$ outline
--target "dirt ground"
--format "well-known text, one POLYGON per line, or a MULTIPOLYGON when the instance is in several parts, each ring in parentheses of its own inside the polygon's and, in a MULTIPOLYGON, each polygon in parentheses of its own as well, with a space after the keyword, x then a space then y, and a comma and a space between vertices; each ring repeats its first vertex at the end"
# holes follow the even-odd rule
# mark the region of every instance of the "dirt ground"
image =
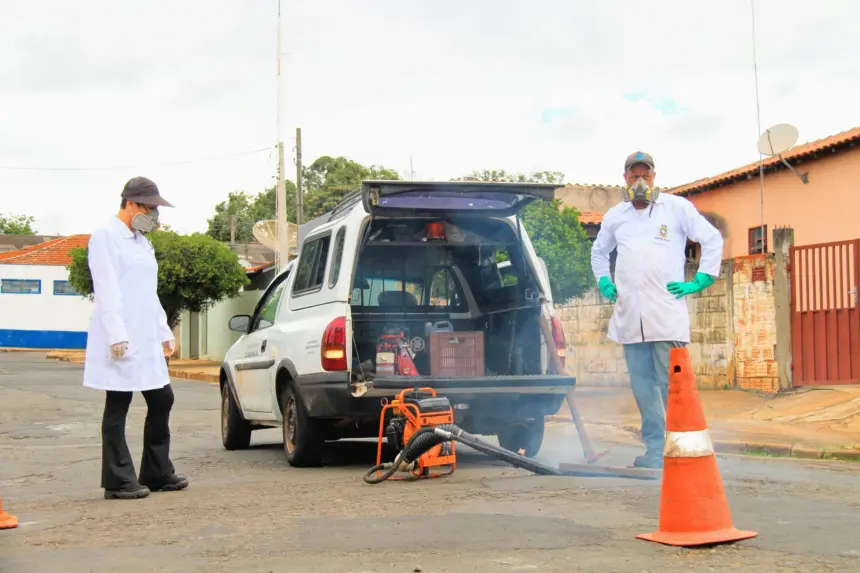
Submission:
MULTIPOLYGON (((594 572, 789 571, 859 571, 860 563, 860 463, 720 456, 719 462, 737 527, 759 531, 759 537, 735 544, 691 550, 666 547, 635 539, 635 535, 657 528, 660 482, 597 478, 555 478, 535 476, 491 461, 474 452, 461 452, 457 472, 445 479, 365 485, 360 476, 374 463, 375 446, 365 441, 330 444, 326 468, 298 470, 285 464, 278 430, 256 431, 251 450, 227 453, 220 444, 218 386, 195 382, 175 381, 176 403, 172 422, 174 463, 192 480, 189 490, 157 494, 139 501, 105 501, 99 488, 101 393, 81 388, 81 366, 44 361, 39 355, 0 355, 0 487, 4 508, 22 521, 18 529, 0 532, 0 572, 142 572, 146 571, 351 572, 590 571, 594 572)), ((550 425, 541 458, 547 462, 577 461, 581 453, 573 427, 562 423, 550 425)), ((612 450, 607 463, 626 465, 640 449, 595 426, 595 436, 612 450)), ((128 423, 129 444, 138 460, 145 403, 136 395, 128 423)))

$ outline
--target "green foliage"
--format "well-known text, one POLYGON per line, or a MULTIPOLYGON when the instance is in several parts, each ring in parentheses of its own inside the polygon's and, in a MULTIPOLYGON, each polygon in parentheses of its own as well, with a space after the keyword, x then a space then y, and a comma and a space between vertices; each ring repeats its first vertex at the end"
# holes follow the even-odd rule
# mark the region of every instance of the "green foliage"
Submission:
POLYGON ((546 183, 563 185, 564 177, 564 173, 557 171, 549 171, 535 172, 530 175, 526 175, 522 173, 509 173, 504 170, 489 170, 485 169, 473 171, 470 175, 455 179, 455 181, 489 181, 519 183, 546 183))
POLYGON ((523 212, 523 224, 532 242, 537 255, 545 261, 548 269, 554 302, 560 304, 572 298, 579 297, 595 284, 590 264, 591 243, 579 221, 580 212, 575 208, 563 205, 560 199, 555 198, 551 202, 535 201, 526 207, 523 212))
POLYGON ((36 233, 31 226, 35 219, 31 216, 19 215, 0 215, 0 234, 33 235, 36 233))
MULTIPOLYGON (((222 300, 237 296, 241 288, 249 283, 245 270, 239 263, 236 255, 226 246, 209 236, 203 234, 181 235, 171 231, 160 230, 149 235, 159 267, 158 286, 158 296, 167 316, 169 326, 173 329, 177 326, 183 311, 201 312, 222 300)), ((68 266, 70 283, 83 296, 93 299, 93 285, 87 259, 87 248, 72 250, 72 263, 68 266)))
POLYGON ((379 166, 373 165, 366 167, 354 161, 341 157, 322 156, 304 169, 303 174, 306 192, 303 211, 307 221, 319 216, 330 210, 348 193, 359 188, 362 180, 375 179, 395 180, 400 178, 396 171, 379 166))
MULTIPOLYGON (((523 225, 531 240, 537 254, 547 265, 554 303, 560 304, 583 294, 595 284, 590 266, 590 252, 591 244, 579 221, 580 212, 575 208, 566 206, 557 198, 550 202, 534 201, 522 211, 523 225)), ((474 171, 469 175, 456 180, 465 181, 491 181, 525 183, 546 183, 563 185, 564 173, 556 171, 542 171, 527 175, 520 173, 509 173, 503 170, 486 170, 474 171)), ((496 257, 499 261, 506 260, 506 255, 496 257)))
MULTIPOLYGON (((308 166, 303 167, 303 212, 305 221, 310 220, 330 210, 349 192, 358 188, 363 179, 400 179, 397 171, 374 165, 367 167, 346 158, 322 156, 308 166)), ((236 242, 253 241, 252 228, 257 221, 276 219, 277 209, 276 199, 277 187, 276 182, 257 195, 251 195, 243 191, 229 194, 228 200, 216 205, 214 216, 208 219, 208 235, 220 241, 230 241, 231 221, 235 221, 236 242)), ((297 190, 294 181, 285 180, 287 221, 294 223, 297 219, 297 190)))
MULTIPOLYGON (((220 203, 215 207, 215 214, 207 220, 208 224, 207 235, 223 242, 229 241, 231 236, 231 224, 235 224, 235 241, 240 242, 246 242, 254 240, 252 230, 255 223, 262 220, 274 219, 276 215, 276 194, 277 186, 274 184, 257 195, 251 195, 243 191, 230 193, 227 200, 220 203)), ((296 219, 296 187, 292 181, 285 181, 288 221, 295 223, 296 219)))

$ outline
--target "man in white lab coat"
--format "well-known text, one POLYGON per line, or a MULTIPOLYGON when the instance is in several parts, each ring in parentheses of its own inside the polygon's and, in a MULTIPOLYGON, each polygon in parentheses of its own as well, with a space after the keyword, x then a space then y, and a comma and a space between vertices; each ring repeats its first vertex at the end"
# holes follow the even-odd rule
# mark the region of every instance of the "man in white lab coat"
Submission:
POLYGON ((107 391, 102 424, 102 466, 101 485, 106 499, 136 499, 146 497, 153 491, 174 491, 188 487, 188 479, 176 474, 169 455, 170 438, 169 417, 174 398, 165 358, 173 354, 175 341, 157 294, 158 267, 153 248, 145 235, 158 227, 158 206, 173 207, 162 198, 155 183, 145 177, 135 177, 127 182, 122 191, 120 211, 92 234, 88 247, 88 261, 93 281, 95 303, 88 334, 83 386, 107 391), (142 459, 138 479, 125 437, 126 416, 135 391, 143 393, 147 406, 142 459))
POLYGON ((626 158, 624 171, 625 186, 622 192, 624 201, 612 207, 604 216, 591 253, 592 269, 602 295, 616 303, 609 325, 608 338, 623 345, 632 389, 642 420, 642 438, 646 448, 646 454, 636 457, 635 467, 662 468, 668 388, 669 348, 683 346, 690 343, 690 321, 684 296, 700 291, 711 285, 720 273, 723 241, 719 231, 706 220, 686 198, 658 191, 654 184, 656 174, 654 160, 648 153, 636 152, 626 158), (701 245, 701 256, 698 271, 692 281, 685 282, 685 250, 688 239, 701 245), (610 253, 617 248, 614 283, 610 275, 610 253))

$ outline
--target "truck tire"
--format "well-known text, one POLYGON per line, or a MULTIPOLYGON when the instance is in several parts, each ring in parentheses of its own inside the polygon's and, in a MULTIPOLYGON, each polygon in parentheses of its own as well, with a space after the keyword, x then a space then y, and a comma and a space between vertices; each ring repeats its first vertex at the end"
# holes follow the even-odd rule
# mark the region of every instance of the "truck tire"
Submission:
POLYGON ((291 381, 285 389, 282 399, 283 435, 285 455, 289 464, 294 467, 308 467, 321 465, 323 460, 323 453, 325 442, 325 435, 318 421, 310 418, 304 405, 295 389, 294 385, 291 381))
POLYGON ((524 456, 531 458, 535 456, 540 450, 544 436, 545 422, 545 418, 541 417, 527 422, 517 422, 510 426, 502 429, 497 436, 500 446, 505 449, 518 453, 520 449, 525 450, 524 456))
POLYGON ((225 449, 230 451, 244 449, 248 448, 250 444, 252 428, 248 422, 243 419, 227 383, 223 383, 221 393, 221 432, 222 442, 225 449))

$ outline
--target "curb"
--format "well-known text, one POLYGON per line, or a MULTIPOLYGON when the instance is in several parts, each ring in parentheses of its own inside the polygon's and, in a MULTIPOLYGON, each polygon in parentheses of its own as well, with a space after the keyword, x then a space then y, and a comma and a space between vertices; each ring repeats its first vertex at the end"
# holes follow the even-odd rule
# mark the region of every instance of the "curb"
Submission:
MULTIPOLYGON (((220 379, 218 374, 208 374, 196 372, 191 372, 180 369, 168 368, 168 373, 171 378, 193 381, 199 381, 209 383, 219 383, 220 379)), ((45 359, 73 363, 84 363, 83 357, 73 356, 63 353, 49 353, 45 359)))
POLYGON ((220 383, 220 378, 218 374, 207 374, 195 372, 189 372, 182 370, 169 368, 168 371, 170 377, 190 381, 198 381, 208 383, 220 383))
MULTIPOLYGON (((721 440, 713 440, 713 446, 716 453, 752 456, 764 454, 780 457, 790 457, 802 459, 816 459, 850 461, 860 462, 860 449, 842 448, 812 447, 792 444, 765 442, 752 442, 721 440)), ((564 415, 553 415, 546 418, 550 421, 572 423, 572 417, 564 415)), ((639 426, 627 425, 614 426, 635 435, 639 435, 639 426)), ((586 419, 584 423, 593 423, 586 419)))

